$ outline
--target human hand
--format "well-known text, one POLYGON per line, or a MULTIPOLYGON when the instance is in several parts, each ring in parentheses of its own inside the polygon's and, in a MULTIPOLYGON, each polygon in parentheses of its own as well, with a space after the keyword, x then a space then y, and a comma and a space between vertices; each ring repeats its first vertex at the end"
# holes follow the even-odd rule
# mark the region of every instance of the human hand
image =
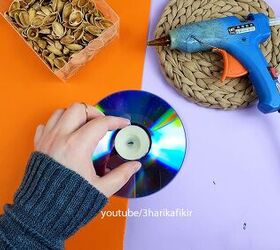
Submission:
POLYGON ((46 125, 38 125, 34 140, 35 150, 43 153, 51 157, 58 162, 68 168, 74 171, 80 175, 106 196, 110 197, 122 188, 128 181, 141 167, 140 162, 128 162, 111 171, 103 177, 97 176, 92 161, 92 156, 98 143, 109 130, 115 130, 123 128, 130 125, 130 121, 126 119, 116 117, 106 116, 94 107, 89 105, 86 110, 86 105, 77 103, 72 105, 67 109, 60 109, 53 113, 46 125))

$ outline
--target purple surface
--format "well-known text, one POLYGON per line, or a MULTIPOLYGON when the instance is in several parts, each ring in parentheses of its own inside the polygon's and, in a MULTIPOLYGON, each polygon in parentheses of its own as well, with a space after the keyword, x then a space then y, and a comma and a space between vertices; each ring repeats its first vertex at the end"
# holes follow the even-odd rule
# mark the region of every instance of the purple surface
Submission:
MULTIPOLYGON (((202 108, 188 102, 178 95, 166 82, 160 71, 157 57, 153 49, 147 49, 143 83, 143 89, 154 93, 160 96, 170 103, 178 112, 182 119, 188 135, 188 154, 182 169, 174 181, 161 191, 149 197, 134 200, 130 200, 130 209, 137 210, 149 208, 154 210, 183 208, 194 211, 191 218, 160 218, 138 218, 134 217, 128 218, 125 242, 125 250, 185 250, 189 249, 196 250, 212 249, 219 250, 237 250, 241 249, 268 250, 280 249, 280 118, 280 114, 263 115, 254 107, 243 110, 227 112, 202 108), (242 229, 246 222, 246 230, 242 229)), ((156 23, 167 1, 152 0, 150 38, 152 38, 156 23)), ((280 3, 276 0, 268 1, 280 16, 280 3)))

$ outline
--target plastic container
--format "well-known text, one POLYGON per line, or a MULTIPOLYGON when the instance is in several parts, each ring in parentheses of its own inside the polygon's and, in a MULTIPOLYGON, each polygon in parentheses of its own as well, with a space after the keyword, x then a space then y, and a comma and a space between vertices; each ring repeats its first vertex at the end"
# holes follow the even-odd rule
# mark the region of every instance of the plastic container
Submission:
POLYGON ((105 17, 113 23, 109 28, 102 32, 100 36, 92 41, 82 50, 71 58, 67 64, 57 71, 53 71, 47 64, 33 49, 16 29, 5 16, 5 12, 9 9, 9 7, 13 0, 0 0, 0 13, 3 17, 11 26, 25 42, 27 46, 29 46, 38 57, 45 65, 50 71, 63 81, 65 81, 75 74, 79 69, 89 61, 98 53, 102 50, 101 49, 111 42, 114 38, 118 37, 119 31, 119 17, 111 7, 103 0, 92 0, 95 4, 98 9, 102 12, 105 17))

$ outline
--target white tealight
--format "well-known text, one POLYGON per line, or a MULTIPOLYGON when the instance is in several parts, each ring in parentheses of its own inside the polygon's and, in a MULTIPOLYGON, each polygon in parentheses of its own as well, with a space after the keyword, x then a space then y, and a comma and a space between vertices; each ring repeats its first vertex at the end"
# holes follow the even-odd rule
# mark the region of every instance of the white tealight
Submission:
POLYGON ((133 160, 138 160, 145 156, 149 151, 151 142, 150 143, 150 138, 146 131, 142 128, 138 126, 132 125, 131 125, 119 131, 115 139, 115 148, 117 152, 123 159, 132 161, 133 160))

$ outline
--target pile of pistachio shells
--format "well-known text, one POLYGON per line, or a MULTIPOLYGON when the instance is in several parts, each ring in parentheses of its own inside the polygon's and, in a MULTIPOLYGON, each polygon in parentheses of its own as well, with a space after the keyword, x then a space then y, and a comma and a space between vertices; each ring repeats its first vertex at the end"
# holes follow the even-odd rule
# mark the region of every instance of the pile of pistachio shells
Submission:
POLYGON ((61 69, 74 55, 82 50, 92 41, 101 35, 107 29, 112 26, 112 22, 104 17, 104 16, 96 7, 93 1, 89 0, 14 0, 5 15, 22 36, 23 36, 33 49, 43 58, 53 71, 61 69))

